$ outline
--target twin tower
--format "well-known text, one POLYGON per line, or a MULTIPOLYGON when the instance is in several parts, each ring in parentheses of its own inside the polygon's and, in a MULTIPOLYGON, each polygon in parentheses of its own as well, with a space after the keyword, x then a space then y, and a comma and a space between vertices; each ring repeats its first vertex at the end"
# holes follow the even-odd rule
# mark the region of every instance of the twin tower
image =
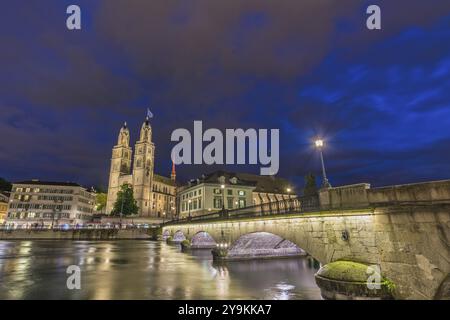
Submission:
MULTIPOLYGON (((155 216, 158 214, 154 202, 158 199, 153 195, 153 191, 159 191, 154 184, 154 164, 155 146, 152 140, 152 129, 148 117, 147 117, 142 125, 139 138, 135 145, 135 153, 133 162, 132 148, 130 146, 130 134, 126 123, 121 127, 116 145, 113 147, 109 179, 106 212, 110 214, 117 198, 117 193, 123 184, 128 184, 133 187, 134 197, 137 202, 140 216, 155 216)), ((175 171, 172 167, 171 181, 167 179, 171 182, 175 181, 175 171)), ((165 182, 158 178, 158 185, 165 182)), ((172 182, 168 184, 174 186, 172 182)))

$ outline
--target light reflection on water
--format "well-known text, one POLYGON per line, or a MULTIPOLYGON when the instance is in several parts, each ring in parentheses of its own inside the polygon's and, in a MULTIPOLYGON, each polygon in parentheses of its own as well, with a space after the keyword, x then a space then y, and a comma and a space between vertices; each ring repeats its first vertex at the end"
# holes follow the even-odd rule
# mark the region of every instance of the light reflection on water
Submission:
POLYGON ((209 250, 199 250, 188 253, 181 253, 179 246, 170 246, 160 242, 138 241, 0 241, 0 299, 281 299, 320 299, 320 293, 314 281, 314 274, 318 267, 306 258, 232 262, 225 264, 214 264, 209 250), (70 265, 79 265, 81 269, 81 290, 67 290, 66 283, 67 277, 66 268, 70 265))

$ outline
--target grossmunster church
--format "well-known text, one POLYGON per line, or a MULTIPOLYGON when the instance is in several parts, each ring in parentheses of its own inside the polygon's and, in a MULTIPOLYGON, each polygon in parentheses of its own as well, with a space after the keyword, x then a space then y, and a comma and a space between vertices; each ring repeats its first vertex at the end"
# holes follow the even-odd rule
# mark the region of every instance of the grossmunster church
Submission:
POLYGON ((134 197, 139 208, 139 213, 140 217, 169 218, 173 217, 176 211, 176 178, 175 167, 172 165, 172 173, 170 178, 159 175, 154 173, 155 145, 152 141, 152 130, 148 115, 141 127, 139 138, 135 144, 133 158, 133 151, 130 145, 130 133, 126 123, 121 127, 118 138, 117 143, 113 148, 109 178, 106 212, 110 214, 117 198, 117 194, 123 184, 128 184, 133 187, 134 197))

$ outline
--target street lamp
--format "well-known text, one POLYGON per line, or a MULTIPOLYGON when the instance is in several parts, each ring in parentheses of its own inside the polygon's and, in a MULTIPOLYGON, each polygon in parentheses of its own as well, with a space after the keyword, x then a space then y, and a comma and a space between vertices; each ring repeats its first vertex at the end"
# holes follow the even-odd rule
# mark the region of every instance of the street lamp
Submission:
POLYGON ((223 184, 221 185, 222 193, 222 209, 224 213, 225 210, 225 185, 223 184))
POLYGON ((120 219, 119 225, 119 229, 122 229, 122 218, 123 214, 124 202, 124 194, 122 194, 121 204, 120 219))
POLYGON ((191 218, 191 202, 192 202, 190 198, 188 201, 188 211, 189 209, 188 217, 190 221, 191 218))
MULTIPOLYGON (((55 204, 53 209, 52 220, 51 229, 55 228, 54 227, 55 217, 57 210, 58 202, 59 204, 63 203, 63 200, 61 199, 56 198, 53 200, 55 204)), ((61 206, 59 210, 60 212, 62 211, 62 207, 61 206)), ((57 223, 59 219, 60 218, 58 214, 57 223)))
POLYGON ((318 139, 315 141, 315 145, 318 150, 319 150, 320 154, 322 169, 323 182, 322 186, 325 188, 330 188, 331 186, 326 176, 325 166, 324 163, 323 154, 322 150, 324 145, 324 141, 322 139, 318 139))

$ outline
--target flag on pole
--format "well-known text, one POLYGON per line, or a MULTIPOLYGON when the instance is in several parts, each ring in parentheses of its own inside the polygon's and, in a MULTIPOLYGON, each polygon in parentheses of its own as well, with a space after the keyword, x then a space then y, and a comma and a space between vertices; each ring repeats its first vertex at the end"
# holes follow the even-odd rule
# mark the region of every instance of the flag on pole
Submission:
POLYGON ((153 118, 153 115, 149 108, 147 108, 147 118, 150 118, 148 119, 153 118))

